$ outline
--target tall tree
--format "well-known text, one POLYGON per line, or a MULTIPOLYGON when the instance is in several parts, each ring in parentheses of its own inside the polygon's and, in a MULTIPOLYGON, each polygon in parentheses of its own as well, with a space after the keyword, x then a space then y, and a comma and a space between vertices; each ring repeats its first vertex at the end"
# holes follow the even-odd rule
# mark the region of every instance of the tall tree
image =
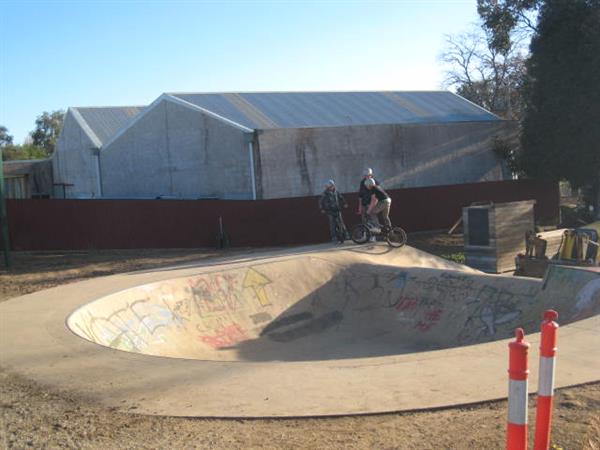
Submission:
POLYGON ((518 161, 526 174, 536 177, 541 176, 567 180, 575 187, 590 187, 598 204, 600 202, 600 86, 598 82, 600 74, 600 0, 546 0, 541 7, 536 31, 531 44, 531 56, 527 64, 528 74, 525 90, 527 106, 523 123, 522 148, 518 161))
POLYGON ((36 126, 35 130, 30 133, 34 145, 44 148, 50 155, 54 150, 54 148, 62 127, 64 116, 64 111, 59 110, 49 113, 44 111, 42 115, 38 116, 35 122, 36 126))
POLYGON ((13 136, 8 134, 8 129, 4 126, 0 125, 0 147, 11 145, 13 142, 13 136))
POLYGON ((467 33, 446 37, 446 47, 439 58, 446 64, 445 75, 445 85, 456 89, 458 94, 477 104, 506 118, 519 118, 522 107, 520 91, 525 74, 525 57, 522 52, 522 48, 518 40, 513 40, 510 47, 506 53, 502 53, 494 49, 490 44, 489 32, 485 33, 481 30, 474 30, 467 33))
POLYGON ((530 33, 537 30, 535 17, 538 9, 544 0, 477 0, 477 7, 478 13, 483 22, 483 27, 488 33, 490 47, 496 51, 505 54, 509 51, 512 45, 515 34, 530 33))

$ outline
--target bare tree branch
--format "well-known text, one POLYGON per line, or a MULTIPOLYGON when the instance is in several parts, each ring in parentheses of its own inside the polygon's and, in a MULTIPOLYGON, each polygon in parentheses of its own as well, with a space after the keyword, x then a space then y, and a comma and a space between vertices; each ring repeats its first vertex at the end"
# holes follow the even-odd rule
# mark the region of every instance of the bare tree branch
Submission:
POLYGON ((451 88, 464 97, 498 114, 512 117, 514 112, 520 113, 520 89, 525 71, 525 59, 521 56, 523 38, 518 36, 506 51, 501 51, 493 47, 490 43, 489 35, 480 29, 453 36, 446 36, 446 46, 438 59, 444 64, 444 84, 446 88, 451 88))

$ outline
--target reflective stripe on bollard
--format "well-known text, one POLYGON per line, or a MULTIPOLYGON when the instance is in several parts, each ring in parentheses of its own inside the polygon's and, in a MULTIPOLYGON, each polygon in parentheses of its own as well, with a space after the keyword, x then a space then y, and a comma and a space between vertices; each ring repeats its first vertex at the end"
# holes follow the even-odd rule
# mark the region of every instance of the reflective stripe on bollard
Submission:
POLYGON ((559 326, 556 322, 559 314, 553 310, 548 310, 544 314, 541 330, 540 359, 538 391, 536 417, 536 424, 534 450, 545 450, 549 449, 552 417, 554 386, 555 365, 557 334, 557 330, 559 326))
POLYGON ((506 447, 507 450, 527 450, 527 423, 528 379, 528 356, 529 344, 524 341, 524 332, 522 328, 517 328, 515 331, 516 340, 509 343, 509 386, 508 409, 508 417, 506 447))

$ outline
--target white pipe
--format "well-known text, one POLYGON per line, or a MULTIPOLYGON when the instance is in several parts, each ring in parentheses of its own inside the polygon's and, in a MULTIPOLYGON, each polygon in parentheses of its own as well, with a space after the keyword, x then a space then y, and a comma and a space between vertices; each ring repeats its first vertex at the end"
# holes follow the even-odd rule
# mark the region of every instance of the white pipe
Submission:
POLYGON ((95 148, 96 164, 97 186, 98 193, 97 197, 101 197, 103 196, 102 189, 101 170, 100 165, 100 150, 95 148))
POLYGON ((257 199, 256 190, 256 183, 254 166, 253 147, 253 143, 251 140, 248 144, 249 153, 250 169, 251 178, 252 190, 252 199, 255 200, 257 199))

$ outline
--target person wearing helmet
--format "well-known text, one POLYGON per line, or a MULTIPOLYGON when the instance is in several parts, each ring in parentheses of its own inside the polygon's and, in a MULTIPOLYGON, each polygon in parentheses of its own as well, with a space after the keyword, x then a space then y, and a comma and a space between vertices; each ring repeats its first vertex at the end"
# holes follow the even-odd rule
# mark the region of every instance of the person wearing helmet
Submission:
POLYGON ((381 187, 376 184, 375 180, 373 178, 365 180, 365 185, 371 196, 370 202, 367 208, 366 212, 369 217, 372 226, 379 227, 378 215, 381 214, 384 225, 391 227, 392 225, 389 216, 391 205, 391 198, 381 187))
MULTIPOLYGON (((366 180, 373 179, 377 185, 381 184, 374 178, 374 176, 372 168, 366 168, 363 173, 363 177, 361 180, 359 187, 358 203, 358 207, 357 214, 361 216, 361 222, 367 226, 369 222, 369 217, 367 214, 367 209, 371 201, 371 192, 365 185, 366 180)), ((372 242, 376 241, 375 236, 371 236, 370 241, 372 242)))
POLYGON ((377 185, 381 184, 374 178, 373 171, 371 168, 367 168, 363 173, 363 177, 360 183, 359 188, 359 192, 358 207, 357 214, 361 216, 363 223, 366 223, 368 217, 366 212, 369 205, 371 201, 371 192, 365 185, 366 180, 373 179, 377 185))
POLYGON ((330 235, 332 242, 336 242, 343 243, 347 235, 347 231, 341 214, 342 208, 346 208, 348 206, 344 198, 337 190, 333 180, 329 180, 326 184, 325 189, 319 200, 319 207, 322 213, 328 215, 330 235), (338 230, 340 231, 338 236, 338 230))

